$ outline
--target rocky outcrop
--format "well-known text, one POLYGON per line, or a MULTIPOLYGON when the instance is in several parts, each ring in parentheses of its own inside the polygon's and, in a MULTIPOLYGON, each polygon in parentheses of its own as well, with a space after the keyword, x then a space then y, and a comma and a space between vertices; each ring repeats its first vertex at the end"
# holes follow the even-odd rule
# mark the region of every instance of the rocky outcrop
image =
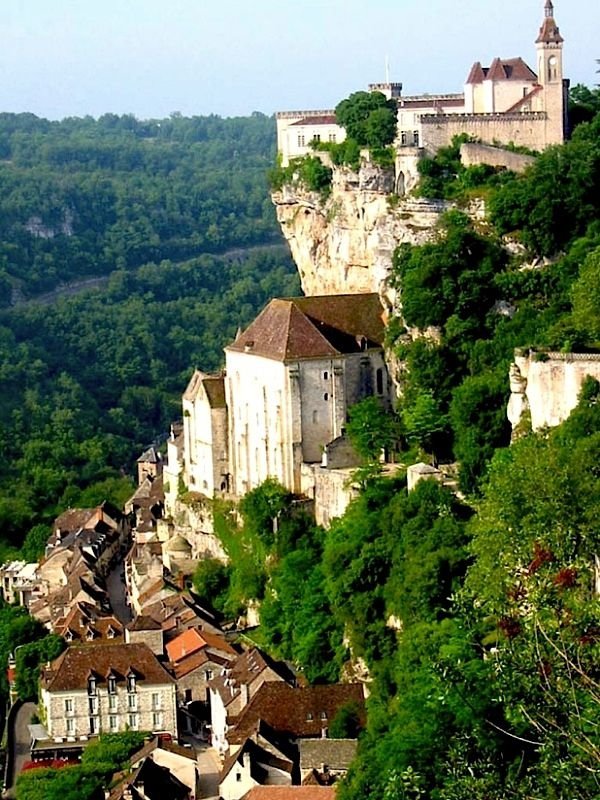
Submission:
POLYGON ((318 193, 306 191, 300 184, 294 183, 273 194, 278 220, 289 245, 300 275, 303 290, 306 295, 377 292, 393 302, 387 282, 391 269, 394 249, 401 243, 422 244, 433 239, 440 216, 449 207, 445 202, 411 198, 399 199, 392 194, 395 187, 394 169, 386 170, 364 161, 358 173, 346 168, 333 168, 332 191, 325 200, 318 193))
POLYGON ((530 414, 531 428, 535 431, 548 427, 557 426, 567 418, 576 406, 582 385, 588 375, 600 381, 600 354, 552 353, 525 352, 516 350, 515 359, 510 369, 510 384, 511 392, 507 414, 515 433, 530 414))

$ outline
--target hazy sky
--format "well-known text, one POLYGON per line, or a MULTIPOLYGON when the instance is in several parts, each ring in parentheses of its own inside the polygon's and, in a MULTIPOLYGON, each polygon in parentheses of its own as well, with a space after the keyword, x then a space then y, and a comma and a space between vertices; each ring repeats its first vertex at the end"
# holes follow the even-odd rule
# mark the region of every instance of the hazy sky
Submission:
MULTIPOLYGON (((131 112, 140 117, 163 117, 174 111, 191 114, 247 115, 255 110, 270 114, 275 110, 329 108, 351 92, 385 79, 385 57, 389 57, 392 80, 403 81, 405 94, 460 90, 473 60, 488 64, 492 58, 521 56, 535 69, 534 43, 543 14, 542 0, 274 0, 0 0, 0 111, 30 111, 49 118, 131 112)), ((600 0, 555 0, 555 16, 565 40, 565 75, 575 83, 593 84, 600 81, 595 60, 600 57, 600 0)))

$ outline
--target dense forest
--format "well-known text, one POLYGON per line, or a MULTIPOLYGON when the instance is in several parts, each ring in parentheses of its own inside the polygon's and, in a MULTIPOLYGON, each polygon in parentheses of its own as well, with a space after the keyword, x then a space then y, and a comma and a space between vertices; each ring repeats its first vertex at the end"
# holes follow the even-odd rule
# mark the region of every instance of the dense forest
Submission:
POLYGON ((0 114, 0 304, 8 305, 13 292, 26 296, 48 291, 60 283, 135 268, 147 262, 182 261, 204 254, 221 252, 229 248, 264 243, 280 237, 266 190, 266 172, 274 157, 275 127, 273 119, 257 113, 248 118, 184 117, 175 113, 169 119, 141 121, 130 115, 105 114, 97 120, 91 117, 49 121, 30 114, 0 114))
POLYGON ((131 469, 134 458, 180 415, 180 397, 194 366, 213 371, 222 365, 222 348, 272 295, 298 293, 298 279, 278 231, 266 187, 266 169, 274 158, 275 122, 261 115, 237 119, 173 117, 148 123, 117 115, 50 122, 25 113, 0 117, 1 185, 0 238, 3 306, 0 310, 0 547, 7 555, 25 543, 24 557, 36 557, 44 543, 51 520, 67 506, 96 504, 107 497, 119 504, 132 490, 131 469), (101 290, 61 297, 60 283, 82 281, 90 276, 104 276, 101 290), (36 303, 35 294, 58 287, 58 296, 36 303))

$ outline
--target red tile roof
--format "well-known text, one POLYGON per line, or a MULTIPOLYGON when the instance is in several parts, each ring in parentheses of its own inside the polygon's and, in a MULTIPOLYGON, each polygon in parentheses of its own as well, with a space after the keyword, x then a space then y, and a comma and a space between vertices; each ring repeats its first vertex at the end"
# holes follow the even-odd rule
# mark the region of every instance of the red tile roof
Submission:
POLYGON ((182 633, 165 646, 170 662, 177 663, 187 656, 191 655, 204 648, 210 648, 235 656, 237 653, 224 637, 194 628, 190 628, 182 633))
POLYGON ((336 792, 335 787, 308 786, 291 786, 287 787, 279 786, 256 786, 244 795, 240 800, 334 800, 336 792))
POLYGON ((466 83, 471 84, 478 84, 485 80, 502 81, 507 80, 533 82, 537 81, 537 76, 522 59, 522 58, 505 59, 495 58, 489 67, 482 67, 480 62, 475 62, 471 69, 468 77, 466 83))
POLYGON ((358 294, 354 295, 335 295, 272 300, 250 325, 226 350, 251 353, 257 355, 282 361, 306 358, 331 357, 344 353, 359 352, 365 342, 368 347, 379 347, 383 345, 384 331, 383 310, 378 294, 358 294))
POLYGON ((349 703, 356 703, 364 710, 364 692, 361 684, 341 684, 294 688, 283 682, 272 682, 263 684, 238 718, 233 731, 228 736, 229 744, 242 742, 252 734, 262 719, 277 732, 295 737, 314 738, 320 736, 341 707, 349 703))
POLYGON ((337 124, 337 120, 335 115, 321 115, 317 116, 309 116, 291 124, 290 127, 295 126, 306 126, 329 125, 337 124))

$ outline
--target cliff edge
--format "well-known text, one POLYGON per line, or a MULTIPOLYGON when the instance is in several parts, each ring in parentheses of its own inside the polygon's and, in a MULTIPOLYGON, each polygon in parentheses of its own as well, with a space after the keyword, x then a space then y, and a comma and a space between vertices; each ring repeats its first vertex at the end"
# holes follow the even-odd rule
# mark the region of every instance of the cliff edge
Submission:
POLYGON ((343 167, 333 167, 331 191, 326 198, 318 192, 309 191, 297 180, 272 194, 279 222, 299 272, 304 293, 310 295, 378 292, 389 304, 393 301, 387 282, 391 269, 394 250, 401 243, 422 244, 433 239, 440 216, 449 207, 445 202, 414 198, 399 198, 394 194, 395 172, 364 161, 358 171, 343 167))

